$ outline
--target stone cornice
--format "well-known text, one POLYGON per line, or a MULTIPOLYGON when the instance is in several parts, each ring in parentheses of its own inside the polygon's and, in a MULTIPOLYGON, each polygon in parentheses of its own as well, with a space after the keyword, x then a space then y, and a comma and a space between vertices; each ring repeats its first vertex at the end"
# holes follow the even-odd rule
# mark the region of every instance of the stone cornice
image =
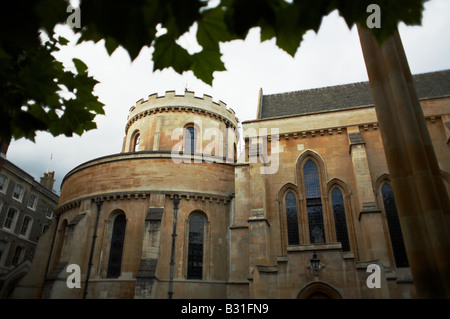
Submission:
POLYGON ((184 200, 189 201, 189 200, 206 202, 205 201, 211 202, 221 203, 225 205, 229 203, 232 197, 230 194, 229 196, 221 195, 195 192, 173 191, 168 191, 163 190, 159 191, 128 191, 107 193, 95 194, 75 199, 58 206, 55 212, 59 214, 74 208, 80 207, 82 201, 89 200, 94 203, 98 198, 102 201, 113 201, 130 200, 147 199, 153 194, 163 194, 173 199, 175 195, 179 196, 180 200, 184 200))
POLYGON ((226 117, 212 111, 203 109, 199 107, 189 106, 162 106, 148 109, 141 112, 135 115, 130 119, 128 121, 125 128, 125 134, 127 134, 129 127, 134 123, 140 119, 144 117, 159 113, 176 112, 189 112, 197 114, 204 115, 211 117, 227 124, 233 128, 233 130, 237 128, 235 124, 230 120, 226 118, 226 117))

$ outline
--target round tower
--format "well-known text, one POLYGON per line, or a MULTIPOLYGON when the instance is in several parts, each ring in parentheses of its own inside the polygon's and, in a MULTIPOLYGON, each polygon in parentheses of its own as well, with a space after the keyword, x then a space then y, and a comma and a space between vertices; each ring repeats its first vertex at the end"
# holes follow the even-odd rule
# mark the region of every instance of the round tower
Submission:
MULTIPOLYGON (((54 278, 64 279, 69 275, 63 271, 66 264, 80 265, 82 282, 86 298, 167 298, 168 294, 181 298, 187 298, 194 289, 197 296, 205 298, 225 298, 228 264, 227 236, 233 213, 235 152, 237 139, 234 133, 238 122, 234 112, 222 102, 214 102, 210 96, 196 97, 192 91, 178 96, 172 90, 163 96, 150 95, 146 101, 140 100, 130 110, 125 129, 122 152, 94 159, 78 166, 67 174, 62 183, 59 205, 57 209, 58 223, 48 273, 54 278)), ((64 280, 50 280, 47 276, 45 296, 51 298, 82 297, 81 290, 68 289, 64 280)))
POLYGON ((227 109, 226 104, 221 101, 213 102, 211 96, 195 97, 194 92, 186 91, 184 95, 176 95, 174 91, 168 91, 164 96, 150 95, 146 101, 141 99, 130 110, 126 126, 122 152, 149 151, 167 151, 180 152, 184 154, 201 154, 206 157, 210 155, 216 157, 216 160, 224 160, 235 159, 236 153, 236 139, 237 119, 232 109, 227 109))

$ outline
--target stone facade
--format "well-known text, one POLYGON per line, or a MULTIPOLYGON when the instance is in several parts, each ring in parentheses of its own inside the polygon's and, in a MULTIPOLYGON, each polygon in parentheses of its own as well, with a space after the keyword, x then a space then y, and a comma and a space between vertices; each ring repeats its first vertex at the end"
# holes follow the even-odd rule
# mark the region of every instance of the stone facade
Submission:
POLYGON ((28 272, 39 240, 44 233, 49 233, 49 229, 54 220, 54 211, 58 202, 58 195, 53 192, 54 172, 44 173, 40 183, 24 171, 9 161, 5 159, 0 172, 0 297, 5 298, 10 294, 16 282, 28 272), (45 185, 41 182, 45 181, 45 185))
MULTIPOLYGON (((393 245, 391 228, 392 201, 387 203, 382 191, 390 182, 379 126, 373 105, 351 105, 347 107, 273 117, 264 101, 277 102, 261 92, 257 119, 242 123, 244 151, 237 160, 235 153, 238 136, 234 133, 239 124, 235 113, 222 102, 213 102, 210 96, 197 97, 190 91, 179 97, 170 91, 164 96, 151 95, 147 101, 140 100, 130 110, 121 153, 92 160, 75 168, 64 177, 57 213, 58 222, 42 241, 42 247, 34 262, 36 266, 17 287, 13 297, 69 298, 279 298, 415 298, 416 294, 410 268, 399 264, 398 250, 393 245), (69 274, 66 270, 68 264, 78 264, 81 270, 81 289, 69 289, 66 283, 69 274), (367 284, 369 264, 380 268, 380 288, 370 288, 367 284), (119 231, 118 216, 125 216, 124 237, 115 244, 119 231), (310 266, 314 253, 323 267, 315 272, 310 266), (118 265, 119 273, 115 276, 112 265, 118 265), (308 167, 315 167, 316 174, 311 175, 308 167), (310 185, 315 187, 315 195, 311 196, 310 185), (193 132, 195 142, 189 139, 189 132, 193 132), (118 255, 118 263, 111 256, 118 255)), ((444 180, 449 188, 450 166, 449 137, 450 97, 436 96, 420 100, 444 180)), ((281 101, 288 104, 289 96, 283 95, 281 101)))

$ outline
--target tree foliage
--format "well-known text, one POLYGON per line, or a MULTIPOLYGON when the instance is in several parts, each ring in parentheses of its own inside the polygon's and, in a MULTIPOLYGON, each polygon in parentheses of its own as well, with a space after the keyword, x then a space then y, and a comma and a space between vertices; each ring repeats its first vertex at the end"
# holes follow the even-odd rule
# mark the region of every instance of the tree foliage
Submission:
MULTIPOLYGON (((376 3, 381 7, 381 27, 371 30, 380 43, 391 35, 401 21, 409 25, 420 24, 425 0, 314 0, 223 0, 213 6, 207 0, 137 0, 114 2, 107 0, 81 0, 81 28, 74 31, 81 34, 79 42, 105 40, 105 47, 111 55, 119 45, 127 50, 133 61, 143 47, 153 47, 154 71, 172 67, 178 74, 191 69, 195 76, 208 84, 212 84, 214 71, 225 71, 225 66, 221 58, 220 43, 245 38, 251 28, 257 27, 261 28, 261 41, 275 38, 277 46, 294 57, 304 35, 309 30, 318 31, 323 17, 337 9, 350 28, 357 23, 364 27, 368 16, 367 8, 369 4, 376 3), (190 30, 192 26, 196 26, 196 39, 201 48, 199 52, 191 53, 179 44, 178 39, 190 30)), ((21 2, 11 2, 14 6, 2 12, 0 22, 2 29, 0 40, 0 111, 1 139, 26 137, 32 140, 37 130, 46 130, 55 135, 64 134, 69 136, 73 133, 80 134, 95 127, 94 117, 98 114, 103 114, 103 105, 92 92, 97 81, 88 75, 86 65, 80 60, 74 59, 77 73, 68 72, 52 55, 67 40, 51 36, 47 43, 41 44, 38 33, 43 30, 51 35, 56 24, 65 22, 69 14, 66 10, 68 3, 61 0, 32 0, 21 2), (70 98, 64 98, 61 90, 69 92, 70 98)))

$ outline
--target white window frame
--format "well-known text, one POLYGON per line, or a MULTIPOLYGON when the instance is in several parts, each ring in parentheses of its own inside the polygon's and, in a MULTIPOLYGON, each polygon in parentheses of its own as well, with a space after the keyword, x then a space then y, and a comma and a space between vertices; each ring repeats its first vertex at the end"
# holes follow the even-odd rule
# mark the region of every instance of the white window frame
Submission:
POLYGON ((5 217, 2 227, 6 230, 11 232, 15 232, 14 231, 17 221, 19 213, 18 209, 14 208, 15 207, 10 206, 7 211, 5 217), (15 211, 14 217, 13 218, 11 222, 11 226, 8 228, 9 227, 5 227, 6 221, 7 223, 8 214, 11 209, 15 211))
POLYGON ((4 174, 0 174, 0 176, 4 176, 6 180, 5 179, 5 183, 3 187, 0 191, 0 193, 6 194, 6 192, 9 182, 9 178, 4 174))
POLYGON ((28 196, 27 207, 30 209, 34 211, 35 211, 37 206, 38 200, 38 196, 36 194, 32 193, 31 192, 29 198, 28 196), (34 196, 35 199, 32 205, 33 206, 29 206, 30 202, 30 199, 34 196))
POLYGON ((26 214, 22 220, 22 224, 19 231, 19 236, 23 237, 24 238, 28 239, 29 235, 30 234, 33 222, 33 218, 31 216, 27 215, 26 214), (22 229, 23 231, 24 224, 27 219, 29 220, 27 227, 25 231, 25 234, 22 234, 22 229))
POLYGON ((25 190, 24 186, 21 184, 20 183, 16 183, 16 184, 13 191, 12 196, 12 198, 18 201, 18 202, 22 202, 24 196, 25 190), (16 192, 16 188, 20 186, 22 188, 21 192, 19 196, 19 198, 17 198, 14 196, 16 192))
POLYGON ((50 205, 49 205, 46 212, 46 218, 51 220, 53 217, 53 212, 54 208, 50 205), (49 213, 50 210, 50 215, 49 213))

